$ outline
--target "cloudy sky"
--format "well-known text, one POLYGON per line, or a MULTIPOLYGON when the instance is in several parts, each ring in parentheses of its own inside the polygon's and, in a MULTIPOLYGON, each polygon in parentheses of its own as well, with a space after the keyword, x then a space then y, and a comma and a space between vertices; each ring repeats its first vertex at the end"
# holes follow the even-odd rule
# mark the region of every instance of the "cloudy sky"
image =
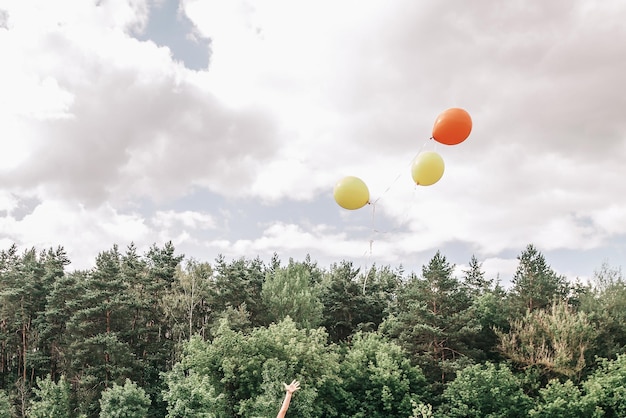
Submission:
POLYGON ((95 255, 117 244, 123 249, 133 241, 140 250, 172 240, 179 253, 211 263, 219 253, 227 257, 303 259, 307 253, 323 267, 345 259, 365 268, 375 263, 417 271, 439 250, 461 270, 475 254, 489 276, 509 281, 517 265, 516 258, 527 245, 533 243, 556 271, 571 278, 591 276, 604 263, 620 268, 626 255, 626 94, 626 2, 619 0, 488 1, 340 0, 0 0, 0 248, 65 247, 72 261, 70 269, 91 268, 95 255), (467 141, 451 147, 429 140, 436 116, 449 107, 464 107, 473 118, 473 131, 467 141), (373 203, 353 212, 343 209, 333 200, 333 185, 347 174, 359 177, 368 185, 373 203), (415 186, 410 175, 410 161, 422 150, 438 151, 447 165, 443 178, 433 186, 415 186))

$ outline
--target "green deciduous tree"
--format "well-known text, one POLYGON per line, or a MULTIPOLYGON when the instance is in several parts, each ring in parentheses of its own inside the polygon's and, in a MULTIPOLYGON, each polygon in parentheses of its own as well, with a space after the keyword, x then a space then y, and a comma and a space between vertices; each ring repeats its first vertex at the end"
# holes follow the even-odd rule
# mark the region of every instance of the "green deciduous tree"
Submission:
POLYGON ((579 418, 592 417, 594 407, 589 402, 585 400, 579 387, 574 384, 570 379, 562 383, 554 378, 545 387, 540 389, 540 395, 535 404, 534 408, 529 411, 529 416, 539 418, 579 418))
POLYGON ((63 375, 58 382, 54 382, 48 374, 45 379, 37 378, 37 387, 33 389, 36 399, 31 403, 28 414, 28 418, 67 418, 71 416, 70 399, 70 386, 63 375))
POLYGON ((226 409, 224 403, 224 395, 216 393, 215 387, 211 385, 210 380, 207 376, 202 376, 193 370, 186 370, 182 363, 177 363, 170 372, 166 373, 165 377, 167 388, 163 393, 163 398, 167 405, 167 418, 218 418, 217 411, 223 411, 226 409))
POLYGON ((432 405, 414 401, 412 402, 413 408, 412 414, 409 418, 432 418, 434 415, 432 405))
POLYGON ((409 360, 400 346, 386 340, 377 333, 356 333, 340 364, 340 374, 342 381, 342 391, 344 395, 338 405, 339 417, 359 417, 366 418, 407 417, 413 412, 413 403, 423 399, 426 386, 425 377, 419 368, 411 365, 409 360))
POLYGON ((588 314, 590 320, 596 327, 598 331, 598 337, 593 352, 596 356, 607 358, 614 358, 618 353, 623 353, 626 348, 626 286, 621 269, 611 267, 605 262, 594 274, 590 284, 579 296, 579 303, 580 309, 588 314))
POLYGON ((583 382, 583 388, 585 392, 584 401, 594 407, 594 417, 598 417, 617 418, 626 416, 626 354, 619 354, 615 360, 602 359, 600 363, 600 367, 583 382))
POLYGON ((4 390, 0 390, 0 418, 12 418, 14 413, 15 409, 9 397, 4 390))
MULTIPOLYGON (((282 383, 297 378, 303 385, 293 399, 289 411, 291 415, 306 418, 324 416, 334 409, 334 402, 325 402, 336 391, 338 363, 338 354, 327 343, 327 334, 321 329, 299 330, 291 318, 265 328, 256 328, 249 334, 231 330, 224 321, 215 338, 209 343, 196 336, 186 343, 181 363, 184 375, 196 374, 195 380, 201 381, 205 390, 222 399, 214 405, 214 413, 220 417, 237 417, 270 416, 277 413, 284 395, 282 383)), ((170 411, 179 400, 171 385, 166 397, 170 411)), ((181 368, 168 373, 167 381, 172 382, 181 376, 181 368)))
POLYGON ((444 404, 437 412, 436 416, 450 418, 496 418, 521 417, 526 416, 531 405, 531 400, 523 391, 520 381, 505 364, 496 365, 492 363, 487 363, 470 366, 459 372, 454 380, 448 384, 443 393, 444 404))
POLYGON ((146 418, 147 416, 150 403, 150 399, 143 389, 139 387, 127 378, 123 386, 115 383, 109 388, 104 391, 100 400, 100 418, 146 418))
POLYGON ((188 339, 197 332, 204 335, 208 320, 212 312, 209 303, 213 269, 210 264, 197 262, 194 258, 185 263, 184 269, 180 265, 176 272, 176 280, 172 285, 172 292, 163 296, 163 303, 166 315, 170 321, 174 339, 180 342, 184 339, 188 339))
POLYGON ((299 327, 314 328, 318 326, 322 319, 323 306, 319 296, 319 288, 314 281, 315 273, 311 271, 311 266, 305 263, 298 263, 290 260, 286 267, 278 267, 267 272, 262 288, 261 296, 270 322, 278 322, 289 316, 299 327))

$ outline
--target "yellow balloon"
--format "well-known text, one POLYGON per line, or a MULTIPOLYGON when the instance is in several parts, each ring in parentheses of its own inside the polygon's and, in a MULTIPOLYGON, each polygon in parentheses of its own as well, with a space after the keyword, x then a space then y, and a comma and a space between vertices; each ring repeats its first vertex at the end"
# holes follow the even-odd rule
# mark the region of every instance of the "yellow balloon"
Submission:
POLYGON ((367 186, 360 178, 352 176, 347 176, 337 182, 334 188, 333 194, 336 201, 340 206, 346 209, 353 210, 358 209, 366 205, 369 201, 369 191, 367 186))
POLYGON ((433 184, 440 180, 444 172, 444 162, 442 158, 438 153, 431 151, 423 152, 418 155, 413 162, 411 170, 412 177, 416 184, 424 186, 428 186, 433 184))

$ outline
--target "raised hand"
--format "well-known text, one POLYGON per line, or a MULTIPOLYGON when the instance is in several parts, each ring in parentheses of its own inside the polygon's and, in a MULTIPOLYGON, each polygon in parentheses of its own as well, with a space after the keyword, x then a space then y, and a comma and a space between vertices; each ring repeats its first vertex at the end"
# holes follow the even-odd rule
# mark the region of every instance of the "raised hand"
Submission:
POLYGON ((296 391, 300 389, 300 384, 298 381, 294 380, 288 385, 285 383, 283 383, 285 390, 286 391, 291 394, 296 391))

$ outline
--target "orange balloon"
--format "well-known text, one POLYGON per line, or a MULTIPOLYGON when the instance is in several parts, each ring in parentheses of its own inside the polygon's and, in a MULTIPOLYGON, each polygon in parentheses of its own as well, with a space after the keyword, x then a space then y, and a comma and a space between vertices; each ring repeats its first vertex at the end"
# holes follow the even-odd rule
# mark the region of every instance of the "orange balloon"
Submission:
POLYGON ((464 141, 470 134, 472 127, 472 120, 468 112, 460 108, 450 108, 441 113, 437 118, 433 127, 432 136, 436 141, 446 145, 455 145, 464 141))

